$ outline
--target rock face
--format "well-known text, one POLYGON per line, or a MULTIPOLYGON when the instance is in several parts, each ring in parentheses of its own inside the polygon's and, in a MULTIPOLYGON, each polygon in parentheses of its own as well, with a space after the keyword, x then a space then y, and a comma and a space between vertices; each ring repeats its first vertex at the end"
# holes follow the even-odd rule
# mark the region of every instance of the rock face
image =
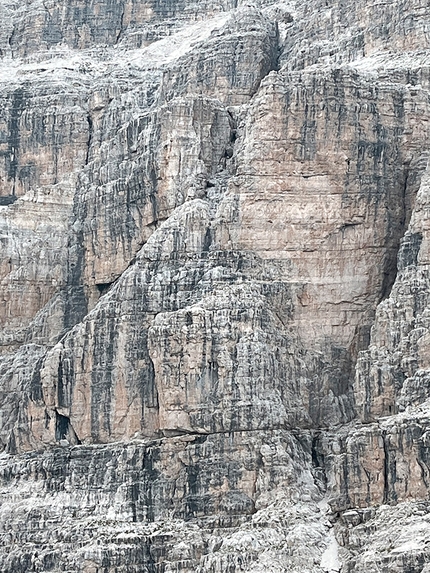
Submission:
POLYGON ((3 573, 38 571, 98 573, 147 572, 387 572, 429 573, 430 445, 429 223, 430 172, 427 166, 430 136, 430 8, 427 2, 316 0, 309 2, 156 0, 7 2, 1 3, 0 146, 0 324, 0 566, 3 573))

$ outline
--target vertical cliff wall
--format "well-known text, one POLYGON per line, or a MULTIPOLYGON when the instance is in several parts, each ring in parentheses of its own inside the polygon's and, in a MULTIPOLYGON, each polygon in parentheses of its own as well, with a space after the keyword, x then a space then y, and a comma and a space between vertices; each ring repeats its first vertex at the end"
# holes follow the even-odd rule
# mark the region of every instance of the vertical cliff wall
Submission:
POLYGON ((39 2, 1 3, 0 146, 0 451, 0 563, 3 572, 58 571, 94 573, 199 571, 212 572, 350 571, 427 573, 430 566, 429 443, 428 224, 428 143, 430 139, 430 9, 427 2, 314 0, 310 2, 153 0, 39 2))

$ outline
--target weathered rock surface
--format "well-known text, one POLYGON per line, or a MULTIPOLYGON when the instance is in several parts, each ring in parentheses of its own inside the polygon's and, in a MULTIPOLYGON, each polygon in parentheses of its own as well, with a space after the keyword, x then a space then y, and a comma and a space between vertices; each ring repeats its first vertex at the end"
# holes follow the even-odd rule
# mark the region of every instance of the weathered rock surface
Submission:
POLYGON ((165 570, 165 561, 177 560, 176 568, 192 570, 199 566, 208 571, 219 571, 244 565, 252 566, 273 560, 286 565, 290 561, 297 566, 304 557, 313 565, 325 546, 327 528, 320 517, 321 512, 316 504, 318 492, 308 468, 311 442, 308 435, 300 442, 286 431, 270 431, 264 434, 257 432, 172 438, 145 444, 137 442, 107 447, 93 446, 57 449, 43 454, 29 454, 2 460, 1 482, 5 492, 21 492, 3 507, 6 528, 1 532, 14 549, 3 565, 8 569, 18 571, 32 570, 35 551, 43 569, 90 570, 106 567, 105 562, 120 571, 165 570), (63 544, 67 547, 83 547, 65 558, 55 549, 63 544), (275 533, 276 547, 266 547, 267 537, 275 533), (41 515, 51 523, 50 534, 39 521, 41 515), (26 521, 35 534, 21 530, 20 525, 26 521), (319 545, 307 556, 309 541, 319 545), (291 521, 278 526, 284 514, 290 516, 291 521), (303 506, 298 504, 305 490, 307 499, 303 506), (267 512, 267 506, 275 507, 278 515, 267 512), (300 531, 304 527, 308 537, 301 538, 300 531), (253 524, 252 533, 247 530, 250 519, 253 524), (279 499, 280 490, 288 499, 279 499), (285 512, 278 512, 279 503, 285 512))
POLYGON ((429 328, 428 317, 430 308, 428 295, 429 251, 429 202, 430 194, 429 175, 426 171, 418 194, 415 209, 408 230, 402 241, 398 257, 398 275, 390 297, 378 307, 370 345, 368 350, 360 356, 357 371, 356 393, 362 416, 365 421, 380 416, 384 416, 404 410, 408 407, 421 404, 430 397, 428 381, 429 369, 429 328))
POLYGON ((133 572, 390 571, 426 573, 428 568, 430 381, 428 305, 428 142, 430 138, 430 6, 421 0, 391 2, 323 0, 309 2, 171 1, 9 1, 2 2, 0 98, 0 299, 0 488, 1 569, 4 573, 34 571, 133 572))

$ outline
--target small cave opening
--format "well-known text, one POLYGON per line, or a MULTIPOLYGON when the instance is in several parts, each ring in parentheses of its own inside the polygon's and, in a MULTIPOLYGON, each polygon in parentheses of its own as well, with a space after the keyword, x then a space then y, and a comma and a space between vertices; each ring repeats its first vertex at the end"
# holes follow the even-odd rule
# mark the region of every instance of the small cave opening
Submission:
POLYGON ((8 195, 4 196, 0 196, 0 206, 7 206, 14 203, 17 199, 17 196, 15 195, 8 195))
POLYGON ((384 264, 383 271, 383 275, 379 299, 378 304, 389 297, 393 286, 397 276, 397 257, 398 249, 394 249, 387 254, 384 264))
POLYGON ((67 439, 69 432, 70 423, 70 419, 66 416, 60 414, 56 411, 56 418, 55 437, 56 441, 61 441, 59 440, 67 439))
POLYGON ((112 283, 99 283, 97 284, 96 285, 97 289, 100 295, 101 296, 105 294, 109 289, 111 287, 112 283))
POLYGON ((65 416, 56 411, 55 439, 58 443, 62 440, 67 440, 70 445, 77 445, 82 444, 76 433, 72 425, 68 416, 65 416))

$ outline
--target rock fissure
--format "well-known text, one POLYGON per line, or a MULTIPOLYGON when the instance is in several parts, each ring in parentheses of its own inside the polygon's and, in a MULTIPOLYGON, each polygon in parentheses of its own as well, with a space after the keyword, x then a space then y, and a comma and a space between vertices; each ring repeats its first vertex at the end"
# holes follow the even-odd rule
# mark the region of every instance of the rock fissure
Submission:
POLYGON ((122 9, 119 23, 118 30, 115 42, 116 46, 118 44, 120 40, 123 33, 124 21, 126 6, 125 2, 123 3, 122 4, 122 9))
POLYGON ((90 160, 91 147, 93 140, 93 121, 90 113, 87 114, 88 132, 87 147, 85 161, 85 165, 88 165, 90 160))

